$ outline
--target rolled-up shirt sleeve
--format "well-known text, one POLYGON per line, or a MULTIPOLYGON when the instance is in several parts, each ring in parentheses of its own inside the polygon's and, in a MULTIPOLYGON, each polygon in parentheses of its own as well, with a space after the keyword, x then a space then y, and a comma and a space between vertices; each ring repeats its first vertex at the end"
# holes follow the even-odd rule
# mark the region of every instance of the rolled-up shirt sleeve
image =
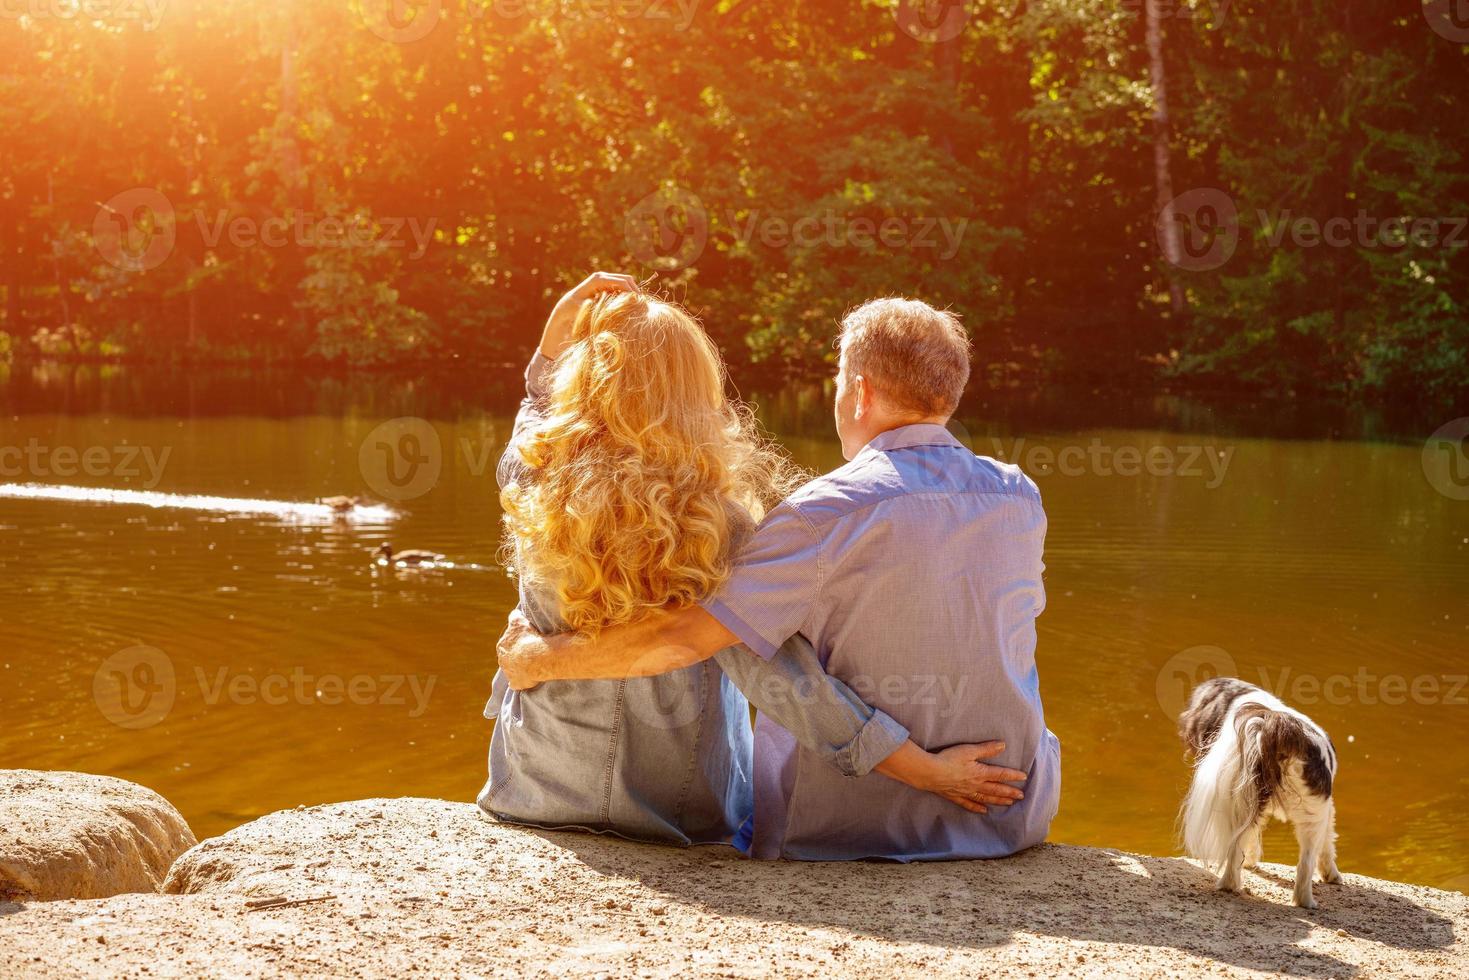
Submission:
POLYGON ((773 510, 741 551, 730 579, 717 593, 702 604, 706 610, 761 657, 768 659, 792 636, 803 630, 821 592, 823 571, 820 537, 807 517, 787 501, 773 510))
POLYGON ((785 642, 769 660, 754 656, 743 646, 729 647, 715 655, 721 669, 759 711, 793 734, 797 742, 820 757, 823 762, 851 778, 866 775, 907 741, 910 732, 887 714, 866 704, 842 681, 826 673, 810 643, 799 633, 785 642))

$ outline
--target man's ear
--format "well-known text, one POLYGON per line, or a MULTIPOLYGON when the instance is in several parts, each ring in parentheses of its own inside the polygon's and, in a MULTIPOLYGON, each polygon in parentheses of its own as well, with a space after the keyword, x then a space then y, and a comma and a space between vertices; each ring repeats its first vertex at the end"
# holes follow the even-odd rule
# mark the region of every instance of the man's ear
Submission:
POLYGON ((864 376, 858 374, 853 377, 853 419, 860 421, 871 411, 872 403, 872 390, 864 376))

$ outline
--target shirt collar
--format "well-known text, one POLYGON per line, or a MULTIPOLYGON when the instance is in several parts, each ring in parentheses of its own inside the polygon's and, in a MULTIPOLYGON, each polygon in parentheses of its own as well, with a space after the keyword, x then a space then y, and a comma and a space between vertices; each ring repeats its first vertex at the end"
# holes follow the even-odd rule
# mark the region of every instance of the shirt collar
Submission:
POLYGON ((887 451, 924 446, 962 447, 962 443, 944 426, 930 423, 920 423, 898 427, 881 433, 872 439, 865 447, 879 451, 887 451))

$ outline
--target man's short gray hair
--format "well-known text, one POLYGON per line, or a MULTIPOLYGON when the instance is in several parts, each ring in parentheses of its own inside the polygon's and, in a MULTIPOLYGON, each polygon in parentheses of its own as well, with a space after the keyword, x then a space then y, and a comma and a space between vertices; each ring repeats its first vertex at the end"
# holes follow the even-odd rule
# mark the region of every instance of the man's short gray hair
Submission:
POLYGON ((881 298, 867 302, 848 313, 842 322, 838 345, 844 356, 849 377, 860 374, 883 395, 893 407, 927 416, 948 415, 955 410, 968 380, 970 369, 970 341, 957 316, 917 300, 902 298, 881 298))

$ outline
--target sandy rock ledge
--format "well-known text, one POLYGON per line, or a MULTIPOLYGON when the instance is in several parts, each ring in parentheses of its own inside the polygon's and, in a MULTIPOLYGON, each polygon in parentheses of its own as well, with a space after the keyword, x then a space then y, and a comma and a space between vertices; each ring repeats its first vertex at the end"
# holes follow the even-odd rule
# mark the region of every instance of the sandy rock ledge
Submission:
POLYGON ((816 976, 1134 976, 1289 974, 1308 977, 1469 976, 1464 937, 1469 925, 1469 897, 1349 875, 1345 884, 1317 886, 1321 910, 1307 913, 1288 904, 1292 869, 1270 864, 1246 877, 1251 896, 1216 894, 1210 877, 1188 861, 1050 844, 1005 861, 913 865, 752 863, 723 848, 665 849, 582 834, 530 831, 491 823, 471 804, 409 798, 368 800, 276 813, 198 845, 175 863, 162 895, 123 895, 103 900, 0 904, 0 976, 388 976, 417 975, 816 976), (251 907, 275 899, 303 904, 251 907))
POLYGON ((126 892, 157 892, 174 860, 197 842, 183 817, 163 797, 141 786, 114 778, 79 773, 0 769, 0 901, 104 898, 126 892))

